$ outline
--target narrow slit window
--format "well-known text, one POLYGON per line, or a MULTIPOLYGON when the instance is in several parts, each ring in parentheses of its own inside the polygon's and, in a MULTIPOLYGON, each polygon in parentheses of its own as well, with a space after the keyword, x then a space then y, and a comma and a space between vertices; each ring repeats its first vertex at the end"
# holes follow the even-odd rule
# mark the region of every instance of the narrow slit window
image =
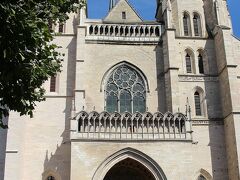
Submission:
POLYGON ((63 23, 59 23, 59 33, 63 33, 64 31, 64 24, 63 23))
POLYGON ((184 32, 184 36, 190 36, 190 23, 189 16, 185 13, 184 12, 183 21, 183 26, 184 32))
POLYGON ((122 12, 122 19, 126 19, 126 12, 122 12))
POLYGON ((201 104, 200 94, 197 92, 194 93, 195 106, 195 110, 196 116, 201 116, 202 115, 201 104))
POLYGON ((194 34, 196 36, 201 36, 201 25, 200 18, 198 14, 194 14, 193 20, 194 34))
POLYGON ((187 54, 185 58, 186 62, 186 67, 187 73, 192 73, 192 67, 191 58, 189 54, 187 54))
POLYGON ((56 92, 56 76, 52 76, 50 79, 50 92, 56 92))
POLYGON ((198 59, 199 72, 200 74, 204 74, 204 67, 203 58, 201 54, 199 54, 198 59))

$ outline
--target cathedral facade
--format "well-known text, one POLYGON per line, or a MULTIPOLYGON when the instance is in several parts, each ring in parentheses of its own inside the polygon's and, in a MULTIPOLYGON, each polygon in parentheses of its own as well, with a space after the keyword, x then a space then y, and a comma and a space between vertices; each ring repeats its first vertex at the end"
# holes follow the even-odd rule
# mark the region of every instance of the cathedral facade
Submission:
POLYGON ((110 0, 108 15, 102 19, 89 19, 87 14, 88 4, 75 14, 70 14, 70 19, 63 24, 56 24, 51 27, 57 33, 53 42, 62 47, 59 51, 65 54, 61 72, 44 84, 46 91, 46 101, 38 104, 32 119, 11 113, 8 121, 9 130, 1 130, 2 140, 0 158, 0 179, 11 180, 158 180, 240 180, 240 61, 240 42, 232 33, 232 28, 226 0, 157 0, 156 21, 144 21, 138 14, 132 5, 126 0, 110 0))

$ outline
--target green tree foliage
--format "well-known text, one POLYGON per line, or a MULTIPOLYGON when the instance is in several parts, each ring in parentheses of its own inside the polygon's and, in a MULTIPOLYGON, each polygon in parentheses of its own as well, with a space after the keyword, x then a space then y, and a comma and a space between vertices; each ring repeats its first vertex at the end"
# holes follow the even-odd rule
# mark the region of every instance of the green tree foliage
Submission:
POLYGON ((20 115, 29 115, 32 117, 36 102, 44 101, 44 90, 41 85, 50 77, 59 72, 61 67, 62 55, 57 52, 58 46, 52 43, 53 37, 53 33, 49 28, 49 23, 63 22, 69 17, 65 14, 78 10, 79 6, 84 6, 84 0, 55 0, 1 0, 0 5, 0 127, 4 128, 8 127, 2 123, 3 117, 8 116, 8 111, 15 111, 20 113, 20 115))

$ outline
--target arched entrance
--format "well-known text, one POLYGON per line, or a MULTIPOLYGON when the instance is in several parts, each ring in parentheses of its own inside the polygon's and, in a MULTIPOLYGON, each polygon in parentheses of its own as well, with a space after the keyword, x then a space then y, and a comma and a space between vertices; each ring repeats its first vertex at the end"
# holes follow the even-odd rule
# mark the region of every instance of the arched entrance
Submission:
POLYGON ((128 158, 126 159, 121 161, 114 165, 108 172, 104 178, 104 180, 156 180, 153 175, 148 169, 138 162, 137 161, 130 158, 128 158))
POLYGON ((150 157, 143 153, 135 149, 129 148, 125 148, 113 154, 105 159, 97 169, 94 174, 92 180, 167 180, 167 179, 163 171, 159 165, 150 157))

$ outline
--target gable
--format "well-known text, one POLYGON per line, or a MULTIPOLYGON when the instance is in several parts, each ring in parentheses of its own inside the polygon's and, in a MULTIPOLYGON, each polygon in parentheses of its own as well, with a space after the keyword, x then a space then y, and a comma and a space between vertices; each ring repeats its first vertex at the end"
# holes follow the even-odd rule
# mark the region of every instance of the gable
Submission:
POLYGON ((131 6, 128 2, 127 0, 120 0, 112 10, 111 8, 111 10, 103 21, 105 22, 118 23, 127 23, 142 22, 142 20, 138 14, 136 12, 131 6), (126 17, 126 19, 123 19, 122 14, 123 13, 125 13, 126 17))

